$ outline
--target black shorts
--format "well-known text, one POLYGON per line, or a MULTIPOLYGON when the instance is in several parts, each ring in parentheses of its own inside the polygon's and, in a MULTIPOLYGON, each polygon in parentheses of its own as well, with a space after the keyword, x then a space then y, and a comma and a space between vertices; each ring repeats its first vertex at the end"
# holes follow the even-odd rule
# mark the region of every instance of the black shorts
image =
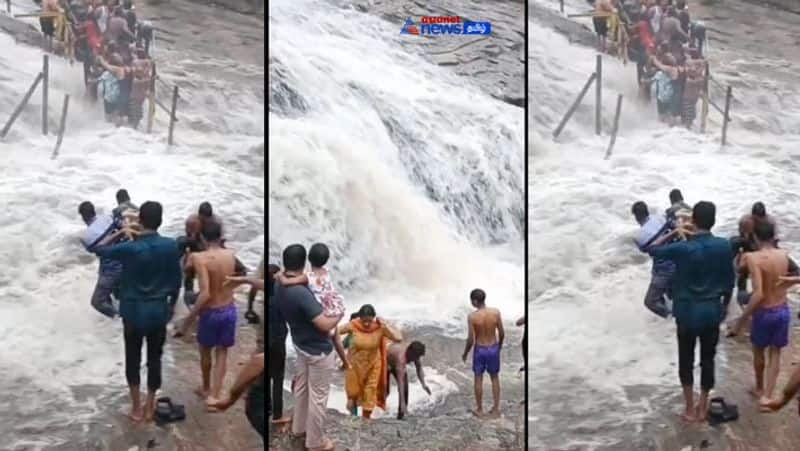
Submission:
POLYGON ((605 17, 593 17, 594 29, 598 36, 606 37, 608 33, 608 19, 605 17))
POLYGON ((40 24, 42 32, 45 36, 52 38, 54 35, 55 30, 55 26, 54 19, 49 17, 45 18, 40 18, 40 24))

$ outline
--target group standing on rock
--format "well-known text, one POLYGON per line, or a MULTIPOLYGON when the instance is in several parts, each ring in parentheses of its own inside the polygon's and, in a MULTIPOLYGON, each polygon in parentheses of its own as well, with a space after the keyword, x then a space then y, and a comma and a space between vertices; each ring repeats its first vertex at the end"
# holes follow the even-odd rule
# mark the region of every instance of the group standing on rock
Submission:
MULTIPOLYGON (((273 423, 282 434, 290 430, 293 436, 304 440, 305 447, 312 450, 332 450, 335 444, 324 433, 325 414, 330 386, 338 356, 345 374, 346 407, 350 414, 369 420, 376 408, 386 411, 391 379, 395 381, 398 394, 397 419, 403 419, 407 415, 409 398, 408 365, 414 365, 419 383, 429 396, 432 392, 426 381, 421 358, 426 355, 426 346, 419 341, 408 340, 400 330, 379 316, 374 306, 366 303, 343 324, 339 325, 345 314, 344 299, 336 288, 326 266, 331 252, 323 243, 316 243, 307 251, 301 244, 293 244, 283 250, 283 269, 270 263, 268 273, 269 365, 270 369, 267 407, 273 423), (286 364, 286 338, 290 333, 297 358, 291 384, 294 407, 291 418, 285 414, 283 407, 283 386, 286 364)), ((472 412, 482 417, 482 376, 487 371, 492 379, 494 399, 491 415, 499 415, 499 389, 500 352, 504 335, 499 310, 486 307, 484 290, 476 289, 469 296, 476 310, 468 317, 468 338, 463 360, 472 350, 477 408, 472 412)))
POLYGON ((742 315, 728 325, 728 338, 740 335, 749 326, 752 346, 755 381, 751 394, 757 398, 762 411, 777 410, 786 404, 800 387, 800 370, 796 370, 785 390, 776 395, 776 386, 780 368, 781 351, 789 344, 790 310, 786 299, 789 287, 800 282, 800 270, 787 251, 779 248, 775 218, 767 214, 764 203, 756 201, 750 213, 740 218, 738 235, 729 239, 714 236, 711 231, 716 221, 716 207, 712 202, 702 201, 689 208, 678 189, 670 193, 671 206, 664 215, 651 215, 646 204, 640 200, 632 206, 632 213, 641 227, 636 242, 641 251, 649 254, 653 260, 652 278, 645 297, 645 306, 660 317, 674 316, 677 326, 679 373, 685 404, 682 418, 688 422, 711 420, 717 422, 734 420, 739 412, 721 398, 709 398, 715 383, 715 357, 721 326, 727 315, 735 286, 742 315), (694 350, 698 340, 700 344, 701 388, 699 401, 695 404, 693 386, 694 350), (748 277, 751 282, 751 291, 746 290, 748 277))
POLYGON ((150 53, 150 45, 153 38, 153 29, 149 22, 138 19, 132 0, 43 0, 40 24, 48 50, 55 50, 54 42, 72 46, 72 52, 84 68, 84 80, 91 100, 98 99, 98 86, 101 90, 106 120, 119 126, 126 124, 134 128, 138 127, 144 115, 143 101, 151 94, 154 74, 153 62, 150 53), (67 42, 65 31, 68 27, 75 38, 73 42, 67 42))
POLYGON ((618 47, 623 46, 637 65, 637 76, 643 99, 649 102, 652 98, 656 99, 657 111, 660 121, 670 125, 681 125, 691 129, 697 116, 697 103, 705 89, 706 63, 703 54, 706 32, 703 24, 691 20, 686 0, 677 0, 673 6, 672 0, 596 0, 593 21, 598 40, 598 49, 602 54, 608 51, 607 40, 611 29, 611 38, 619 40, 614 30, 623 26, 629 39, 625 42, 616 42, 618 47))
MULTIPOLYGON (((249 388, 247 415, 255 430, 264 436, 264 360, 263 349, 256 349, 231 391, 225 393, 223 383, 227 370, 228 350, 235 345, 238 315, 234 299, 234 289, 241 284, 249 284, 253 290, 263 289, 263 261, 257 277, 246 277, 247 270, 231 250, 225 247, 222 222, 213 212, 209 203, 204 202, 187 223, 197 229, 187 228, 187 236, 175 239, 160 235, 158 231, 162 224, 163 208, 159 202, 148 201, 138 207, 132 203, 128 191, 121 188, 116 195, 118 204, 110 216, 97 214, 93 204, 87 201, 81 203, 78 211, 87 227, 82 240, 86 250, 98 256, 100 260, 98 279, 90 304, 100 313, 113 320, 118 315, 122 318, 125 349, 125 369, 132 405, 129 417, 133 422, 154 421, 166 423, 185 419, 185 410, 167 397, 155 398, 162 385, 161 359, 167 336, 167 326, 172 318, 181 287, 188 288, 183 295, 191 312, 174 331, 175 338, 188 335, 191 326, 197 320, 197 341, 199 345, 201 386, 196 390, 210 411, 225 410, 249 388), (142 403, 140 389, 141 348, 147 342, 147 395, 142 403), (192 281, 197 278, 200 290, 192 297, 192 281), (113 304, 116 298, 119 308, 113 304)), ((252 324, 260 321, 250 302, 246 317, 252 324)))

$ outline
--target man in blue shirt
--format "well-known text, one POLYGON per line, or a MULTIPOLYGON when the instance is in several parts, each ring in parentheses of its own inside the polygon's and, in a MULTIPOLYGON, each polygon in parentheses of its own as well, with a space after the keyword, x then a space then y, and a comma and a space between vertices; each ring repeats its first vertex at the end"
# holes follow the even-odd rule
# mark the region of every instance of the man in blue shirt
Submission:
POLYGON ((735 281, 732 250, 728 240, 713 236, 710 231, 715 222, 715 206, 712 202, 701 201, 694 206, 692 216, 694 228, 693 232, 683 231, 691 234, 691 239, 663 246, 659 245, 678 233, 677 229, 653 243, 650 252, 653 257, 670 260, 676 264, 676 271, 673 281, 674 306, 673 311, 676 321, 679 352, 679 375, 685 402, 683 418, 687 421, 704 421, 707 415, 709 393, 715 383, 714 361, 719 335, 719 327, 726 314, 735 281), (693 406, 693 375, 695 343, 700 340, 701 382, 701 396, 697 406, 693 406))
MULTIPOLYGON (((667 318, 670 312, 665 299, 670 293, 670 284, 675 271, 675 263, 666 259, 653 257, 653 264, 651 274, 651 281, 644 299, 644 304, 650 311, 663 318, 667 318)), ((671 224, 662 216, 650 216, 647 205, 641 200, 632 205, 632 212, 637 222, 641 228, 635 241, 640 251, 647 253, 651 245, 659 238, 669 233, 671 224)))
POLYGON ((101 257, 119 261, 123 265, 120 290, 120 314, 123 320, 124 330, 126 375, 132 401, 131 419, 136 422, 145 419, 152 419, 155 407, 155 395, 161 384, 161 357, 166 335, 166 326, 172 316, 174 302, 179 293, 182 275, 179 250, 175 240, 160 236, 157 231, 162 222, 162 207, 160 203, 148 201, 142 204, 139 213, 140 231, 125 229, 116 232, 100 243, 96 253, 101 257), (148 392, 144 410, 141 405, 139 388, 140 382, 141 348, 144 340, 147 341, 148 392), (135 240, 105 247, 124 233, 135 235, 135 240))
MULTIPOLYGON (((122 266, 120 262, 107 258, 100 257, 100 262, 98 272, 98 279, 91 300, 91 305, 100 313, 110 318, 114 318, 117 313, 111 298, 112 294, 119 300, 118 292, 122 270, 122 266)), ((96 214, 95 208, 91 202, 85 201, 79 205, 78 211, 87 227, 81 240, 86 250, 93 253, 97 250, 98 244, 116 231, 117 227, 111 216, 96 214)))

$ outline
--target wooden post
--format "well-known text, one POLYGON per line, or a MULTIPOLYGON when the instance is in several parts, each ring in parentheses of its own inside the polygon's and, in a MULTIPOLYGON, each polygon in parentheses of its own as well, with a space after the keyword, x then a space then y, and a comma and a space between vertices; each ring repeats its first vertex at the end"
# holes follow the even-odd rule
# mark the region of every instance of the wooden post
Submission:
POLYGON ((10 15, 11 13, 11 0, 6 0, 7 11, 10 15))
POLYGON ((68 110, 69 100, 69 94, 66 94, 64 98, 61 117, 60 122, 57 141, 51 159, 55 159, 61 146, 65 129, 68 110))
POLYGON ((602 97, 602 55, 598 54, 596 57, 596 94, 595 117, 595 131, 598 136, 601 134, 601 126, 602 122, 601 119, 602 97))
POLYGON ((730 108, 730 104, 732 96, 732 86, 727 86, 726 98, 724 116, 723 120, 722 139, 722 145, 725 146, 727 141, 727 133, 728 123, 730 120, 729 114, 730 108))
POLYGON ((563 16, 564 10, 564 0, 560 0, 560 11, 563 16))
POLYGON ((595 81, 596 75, 595 73, 592 73, 576 99, 559 124, 553 134, 554 139, 558 137, 561 132, 588 91, 590 87, 592 82, 595 81))
POLYGON ((176 118, 176 110, 178 97, 179 93, 179 89, 177 85, 174 86, 172 101, 169 127, 168 144, 171 145, 173 144, 173 135, 174 125, 176 118))
POLYGON ((612 150, 615 144, 617 134, 619 126, 619 122, 623 97, 623 95, 619 93, 618 97, 615 115, 612 133, 609 145, 605 157, 606 160, 610 158, 612 150))
POLYGON ((33 94, 36 88, 43 77, 43 74, 40 72, 32 84, 20 103, 16 108, 8 121, 0 132, 0 137, 5 137, 13 124, 33 94))
POLYGON ((42 131, 43 135, 48 135, 48 94, 49 72, 49 57, 46 53, 43 57, 43 82, 42 115, 42 131))
POLYGON ((706 129, 708 112, 709 112, 709 90, 710 68, 708 61, 706 61, 705 66, 705 71, 704 86, 702 100, 701 120, 700 129, 701 133, 705 133, 706 129))
POLYGON ((155 112, 156 81, 157 73, 156 64, 153 60, 152 66, 151 79, 151 83, 149 92, 148 97, 148 112, 147 133, 151 133, 153 125, 155 112))

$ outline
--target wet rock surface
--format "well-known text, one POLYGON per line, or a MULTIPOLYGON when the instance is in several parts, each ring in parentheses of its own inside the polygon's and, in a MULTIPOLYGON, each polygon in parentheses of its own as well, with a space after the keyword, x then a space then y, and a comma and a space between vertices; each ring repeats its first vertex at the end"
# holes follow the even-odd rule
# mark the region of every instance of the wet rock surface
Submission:
POLYGON ((487 2, 448 0, 401 2, 386 0, 367 1, 359 0, 352 6, 361 11, 377 15, 397 25, 398 36, 406 19, 410 17, 417 24, 422 16, 461 16, 462 20, 491 22, 491 36, 413 36, 409 35, 402 37, 405 44, 417 49, 428 59, 437 65, 449 67, 457 74, 468 78, 493 97, 516 106, 524 107, 525 39, 525 13, 524 2, 511 0, 487 2))
MULTIPOLYGON (((368 423, 359 418, 349 416, 329 408, 325 432, 336 444, 336 450, 463 450, 467 451, 490 450, 523 450, 525 445, 524 416, 524 376, 519 371, 522 361, 519 343, 520 337, 516 331, 507 334, 501 357, 501 419, 479 419, 470 414, 475 405, 471 369, 471 355, 465 364, 460 359, 464 344, 463 340, 446 337, 438 330, 431 328, 413 330, 407 329, 403 333, 410 338, 425 343, 427 351, 423 361, 426 368, 433 368, 456 384, 457 391, 448 395, 442 402, 425 411, 412 411, 402 420, 396 420, 397 394, 393 389, 388 400, 389 413, 368 423)), ((303 442, 272 430, 270 434, 270 450, 303 450, 303 442)), ((484 376, 483 410, 488 411, 492 402, 489 378, 484 376)), ((410 397, 426 396, 412 373, 410 380, 410 397)), ((338 371, 334 376, 334 387, 342 388, 344 374, 338 371)), ((291 411, 293 401, 290 393, 284 392, 284 402, 291 411)), ((291 372, 293 362, 287 362, 287 378, 291 372)))

